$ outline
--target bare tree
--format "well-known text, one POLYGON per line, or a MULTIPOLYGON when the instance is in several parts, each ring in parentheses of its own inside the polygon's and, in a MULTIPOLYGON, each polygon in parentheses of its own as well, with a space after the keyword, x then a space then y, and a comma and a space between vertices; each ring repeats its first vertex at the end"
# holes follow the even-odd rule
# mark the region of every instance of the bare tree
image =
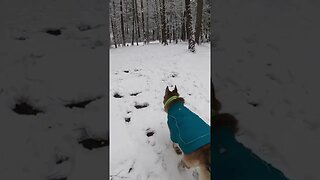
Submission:
POLYGON ((117 38, 116 27, 114 22, 115 16, 115 10, 116 12, 115 8, 115 4, 113 0, 112 2, 113 6, 112 5, 113 9, 112 8, 113 12, 113 16, 111 18, 111 25, 113 36, 113 37, 115 48, 117 48, 117 40, 116 36, 117 38))
POLYGON ((126 42, 125 38, 124 27, 123 12, 123 4, 122 0, 120 0, 120 7, 121 15, 120 13, 121 24, 121 28, 122 38, 122 42, 123 46, 126 46, 126 42))
POLYGON ((190 4, 190 0, 185 0, 186 14, 186 27, 187 33, 188 45, 188 49, 192 52, 196 51, 195 50, 195 43, 193 37, 192 19, 191 8, 190 4))
POLYGON ((197 13, 196 18, 195 33, 195 42, 198 44, 200 44, 200 39, 202 27, 202 22, 203 6, 203 0, 197 0, 197 13))
POLYGON ((149 42, 149 31, 150 33, 149 28, 149 5, 148 0, 146 0, 146 40, 148 44, 149 42))
MULTIPOLYGON (((137 0, 135 0, 135 8, 136 20, 136 24, 138 35, 137 42, 138 42, 138 38, 141 38, 140 29, 140 27, 139 14, 138 9, 137 0)), ((136 44, 138 45, 138 43, 136 44)))
POLYGON ((167 39, 166 24, 165 8, 165 0, 162 0, 161 15, 161 21, 162 37, 162 44, 167 45, 168 45, 167 39))
POLYGON ((142 27, 143 41, 145 45, 146 43, 146 36, 144 22, 145 24, 144 19, 144 11, 143 0, 139 0, 141 1, 141 13, 142 27))
POLYGON ((134 36, 135 30, 134 32, 135 26, 135 5, 134 1, 136 0, 132 0, 132 40, 131 45, 134 45, 134 40, 135 34, 134 36))

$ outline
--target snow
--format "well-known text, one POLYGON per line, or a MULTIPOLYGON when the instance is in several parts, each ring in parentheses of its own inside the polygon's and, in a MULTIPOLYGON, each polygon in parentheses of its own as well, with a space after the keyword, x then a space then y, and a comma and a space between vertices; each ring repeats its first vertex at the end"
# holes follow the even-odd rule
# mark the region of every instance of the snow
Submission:
POLYGON ((0 20, 3 26, 0 30, 1 35, 0 62, 0 140, 2 144, 0 151, 0 179, 14 180, 19 179, 31 179, 35 180, 67 178, 68 180, 75 179, 107 179, 107 162, 108 150, 107 146, 89 150, 77 142, 84 138, 107 139, 108 128, 106 108, 108 104, 107 73, 107 57, 106 31, 108 26, 106 20, 106 2, 102 0, 93 1, 79 0, 63 1, 37 0, 31 1, 13 0, 0 2, 1 13, 0 20), (17 114, 12 110, 20 100, 21 100, 44 112, 36 115, 17 114), (90 99, 95 99, 84 108, 69 108, 64 106, 74 101, 83 101, 90 99), (61 30, 61 35, 54 35, 46 33, 46 29, 61 30), (84 31, 83 27, 92 27, 84 31))
POLYGON ((237 138, 262 158, 281 170, 290 180, 316 180, 320 179, 318 171, 320 143, 318 138, 320 134, 318 102, 320 89, 316 79, 319 75, 318 46, 320 24, 318 20, 320 5, 318 1, 289 1, 281 0, 276 2, 266 1, 246 1, 236 2, 225 0, 215 2, 215 19, 214 30, 217 39, 213 54, 213 78, 216 89, 216 95, 223 105, 223 112, 233 113, 239 119, 240 127, 240 132, 237 138), (258 103, 257 107, 250 105, 250 103, 258 103))
MULTIPOLYGON (((3 26, 0 30, 0 128, 2 145, 0 149, 0 179, 12 180, 21 179, 55 179, 67 177, 68 180, 91 179, 99 180, 106 179, 108 166, 107 157, 110 150, 110 175, 115 180, 125 176, 131 179, 193 179, 193 171, 179 172, 176 165, 182 157, 176 155, 172 148, 166 123, 166 115, 162 110, 162 100, 165 87, 177 85, 181 96, 185 97, 187 106, 208 122, 210 116, 209 99, 210 46, 206 44, 196 47, 196 54, 186 51, 187 44, 163 46, 156 42, 145 45, 123 47, 110 50, 110 93, 106 85, 108 81, 107 56, 108 46, 106 42, 107 38, 106 1, 68 0, 35 0, 31 1, 15 0, 2 0, 0 4, 0 21, 3 26), (82 138, 106 139, 110 125, 110 149, 106 146, 90 150, 78 143, 82 138), (20 115, 12 110, 20 99, 45 112, 35 115, 20 115), (68 108, 64 106, 74 101, 84 101, 90 99, 94 100, 83 108, 68 108), (62 31, 60 35, 53 35, 45 32, 49 29, 62 31), (136 110, 135 105, 148 103, 147 107, 136 110), (111 118, 107 117, 106 108, 109 102, 111 118), (122 98, 113 98, 115 92, 123 96, 122 98), (153 136, 147 137, 146 133, 153 131, 153 136), (126 122, 124 118, 130 118, 130 122, 126 122)), ((223 111, 234 114, 239 120, 241 130, 236 138, 262 158, 282 171, 292 180, 320 180, 318 171, 320 144, 318 140, 320 133, 318 102, 320 89, 316 79, 319 75, 318 47, 319 37, 319 2, 311 0, 301 1, 253 1, 247 0, 239 2, 227 0, 215 1, 215 18, 214 31, 217 42, 212 55, 213 75, 217 96, 223 104, 223 111), (256 107, 247 103, 258 103, 256 107)))
POLYGON ((206 44, 196 47, 197 53, 192 53, 188 52, 186 43, 172 44, 165 46, 158 43, 153 43, 145 46, 139 46, 123 47, 110 50, 110 150, 110 175, 112 180, 120 179, 125 177, 129 179, 161 179, 165 180, 170 179, 194 179, 192 170, 180 172, 177 166, 182 157, 177 155, 173 150, 168 128, 166 114, 163 110, 163 98, 166 86, 169 86, 171 90, 176 85, 181 96, 185 98, 187 106, 201 117, 209 124, 210 110, 210 45, 206 44), (135 104, 143 104, 148 103, 147 107, 139 109, 135 108, 135 104), (147 136, 147 132, 154 132, 153 136, 147 136), (114 97, 114 94, 120 94, 121 98, 114 97), (125 122, 125 118, 130 118, 129 122, 125 122), (135 96, 131 93, 140 93, 135 96))

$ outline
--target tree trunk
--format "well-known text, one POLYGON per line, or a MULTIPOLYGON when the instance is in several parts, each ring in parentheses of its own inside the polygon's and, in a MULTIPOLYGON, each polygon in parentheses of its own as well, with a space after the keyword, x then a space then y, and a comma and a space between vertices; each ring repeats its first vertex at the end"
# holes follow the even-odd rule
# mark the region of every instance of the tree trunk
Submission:
POLYGON ((148 1, 150 0, 146 0, 147 4, 146 20, 146 26, 147 24, 146 31, 146 37, 147 43, 148 45, 150 40, 149 37, 149 31, 150 33, 149 26, 149 2, 148 1))
POLYGON ((190 39, 192 32, 192 17, 191 13, 190 0, 185 0, 186 18, 186 36, 188 40, 190 39))
POLYGON ((181 20, 182 24, 181 25, 181 40, 184 41, 186 40, 186 24, 185 23, 186 13, 184 10, 181 20))
MULTIPOLYGON (((128 8, 128 1, 126 4, 126 0, 122 0, 125 2, 123 3, 125 6, 125 15, 126 15, 124 19, 125 21, 125 37, 126 37, 125 41, 128 42, 126 41, 130 40, 129 27, 129 22, 128 11, 129 13, 128 8)), ((128 47, 128 44, 127 45, 128 47)))
POLYGON ((124 27, 123 12, 123 4, 122 0, 120 0, 120 5, 121 17, 120 15, 121 22, 121 26, 122 38, 122 42, 123 46, 126 46, 126 42, 125 38, 124 27))
POLYGON ((135 24, 135 11, 134 0, 132 0, 132 8, 133 6, 132 11, 133 18, 132 23, 132 40, 131 45, 134 45, 134 39, 135 35, 134 37, 135 30, 134 32, 135 24))
POLYGON ((195 43, 193 37, 192 19, 191 11, 190 0, 185 0, 186 14, 186 25, 187 33, 188 45, 188 49, 192 52, 196 51, 195 50, 195 43))
POLYGON ((159 33, 160 27, 160 20, 159 16, 160 17, 159 13, 159 9, 160 3, 158 6, 158 0, 155 0, 155 19, 156 27, 157 27, 155 32, 156 34, 157 40, 161 41, 160 36, 160 31, 159 33))
POLYGON ((162 44, 167 45, 168 45, 167 38, 166 25, 165 10, 165 0, 162 0, 161 18, 162 32, 162 44))
POLYGON ((177 20, 177 16, 175 13, 175 22, 173 30, 173 39, 177 45, 178 41, 178 37, 177 35, 178 29, 177 31, 178 25, 177 20))
POLYGON ((117 48, 117 44, 116 40, 114 27, 114 23, 111 17, 111 23, 113 35, 113 39, 115 47, 116 48, 117 48))
POLYGON ((145 28, 144 23, 145 25, 144 18, 144 13, 143 0, 141 0, 141 15, 142 19, 141 17, 142 21, 142 25, 143 39, 144 44, 146 44, 146 37, 145 28))
POLYGON ((200 44, 200 40, 202 25, 202 18, 203 4, 203 0, 197 0, 197 12, 196 19, 195 34, 195 42, 198 44, 200 44))
POLYGON ((112 1, 113 7, 113 16, 111 18, 111 25, 113 36, 113 37, 115 48, 117 48, 117 43, 116 36, 117 36, 115 32, 116 32, 115 28, 116 28, 114 23, 115 13, 115 5, 114 1, 112 1))
POLYGON ((140 29, 139 15, 138 11, 137 0, 135 0, 135 4, 136 18, 136 23, 138 35, 139 40, 141 38, 140 29))

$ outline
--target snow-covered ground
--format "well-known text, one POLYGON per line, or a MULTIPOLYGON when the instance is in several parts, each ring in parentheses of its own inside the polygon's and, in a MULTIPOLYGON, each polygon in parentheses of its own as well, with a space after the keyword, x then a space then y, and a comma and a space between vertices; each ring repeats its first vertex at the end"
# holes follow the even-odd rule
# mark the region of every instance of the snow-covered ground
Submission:
POLYGON ((262 0, 252 1, 239 1, 221 0, 215 2, 215 19, 214 30, 217 41, 212 56, 213 72, 217 98, 221 100, 223 107, 223 111, 233 113, 239 119, 240 127, 239 140, 261 157, 281 170, 292 180, 319 180, 320 144, 319 138, 320 132, 319 112, 320 87, 317 79, 320 75, 319 46, 319 34, 320 30, 319 11, 320 5, 319 1, 304 1, 292 0, 266 1, 262 0))
MULTIPOLYGON (((0 1, 0 46, 0 143, 0 179, 8 180, 25 179, 41 180, 46 179, 65 179, 71 180, 88 179, 102 180, 107 178, 108 128, 106 108, 108 104, 107 96, 110 96, 111 154, 110 171, 113 178, 127 177, 135 179, 193 179, 191 171, 179 173, 176 166, 181 157, 177 156, 171 148, 165 114, 162 110, 162 101, 165 85, 177 85, 181 95, 185 97, 187 106, 200 115, 204 120, 209 120, 209 45, 197 46, 197 53, 193 54, 186 51, 186 44, 164 46, 154 43, 147 46, 139 46, 111 49, 110 76, 110 94, 107 88, 107 35, 106 13, 107 2, 103 0, 90 1, 86 0, 35 0, 31 1, 17 0, 0 1), (35 116, 15 113, 29 109, 21 101, 34 107, 28 113, 36 110, 43 111, 35 116), (68 103, 92 100, 85 108, 69 108, 68 103), (136 110, 135 105, 148 103, 147 107, 136 110), (118 93, 123 98, 115 98, 113 93, 118 93), (99 148, 88 149, 93 144, 99 148)), ((215 21, 214 30, 217 40, 212 56, 214 80, 217 96, 223 103, 223 111, 233 113, 240 121, 240 132, 237 138, 262 158, 281 170, 292 180, 319 180, 320 142, 317 138, 320 134, 319 113, 318 106, 320 89, 317 82, 320 73, 318 44, 320 28, 319 13, 319 0, 241 1, 221 0, 215 2, 215 21)))
POLYGON ((194 179, 192 170, 184 172, 178 171, 177 165, 182 157, 177 155, 173 150, 166 121, 167 121, 166 114, 163 110, 163 98, 166 86, 172 87, 176 85, 181 96, 185 98, 187 107, 188 107, 209 123, 210 111, 210 45, 206 44, 196 47, 197 53, 190 53, 187 49, 187 44, 183 43, 164 46, 158 43, 153 43, 145 46, 139 46, 123 47, 110 50, 110 142, 110 178, 114 180, 125 178, 147 180, 145 179, 155 180, 159 179, 168 180, 183 180, 194 179), (146 106, 142 108, 136 107, 138 105, 146 106))
POLYGON ((108 27, 106 17, 107 3, 103 0, 90 1, 84 0, 71 0, 67 1, 37 0, 30 1, 18 0, 0 1, 0 21, 2 26, 0 30, 0 124, 0 179, 5 180, 30 179, 35 180, 52 179, 65 179, 72 180, 89 179, 102 180, 107 178, 108 163, 107 159, 108 153, 107 142, 108 127, 107 118, 108 93, 107 84, 108 80, 107 73, 107 55, 108 47, 106 43, 107 36, 106 31, 108 27), (85 108, 68 107, 68 103, 92 100, 85 108), (85 147, 95 141, 97 148, 91 150, 85 147), (28 115, 24 113, 32 113, 36 109, 43 112, 36 115, 28 115), (28 108, 26 103, 34 107, 28 108), (78 143, 82 141, 84 145, 78 143))

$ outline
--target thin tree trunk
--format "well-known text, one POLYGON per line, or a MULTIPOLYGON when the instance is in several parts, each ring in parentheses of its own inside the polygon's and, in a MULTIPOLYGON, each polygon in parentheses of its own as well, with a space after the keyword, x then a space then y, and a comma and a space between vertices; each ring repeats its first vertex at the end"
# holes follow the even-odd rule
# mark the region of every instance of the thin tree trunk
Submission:
POLYGON ((135 13, 134 0, 132 0, 132 8, 133 6, 132 11, 133 18, 132 23, 132 40, 131 45, 134 45, 134 39, 135 35, 134 37, 135 30, 134 32, 135 24, 135 13))
POLYGON ((182 22, 181 27, 181 40, 184 41, 186 40, 186 26, 185 21, 186 13, 184 10, 181 21, 182 22))
POLYGON ((146 43, 146 35, 145 28, 144 23, 145 25, 144 18, 144 11, 143 0, 141 0, 141 15, 142 19, 141 17, 142 21, 142 25, 143 39, 145 45, 146 43))
POLYGON ((197 12, 196 19, 195 34, 195 42, 198 44, 200 44, 200 38, 202 26, 202 18, 203 4, 203 0, 197 0, 197 12))
POLYGON ((149 42, 149 31, 150 33, 149 28, 149 5, 148 1, 150 0, 146 0, 146 4, 147 8, 146 13, 146 40, 148 44, 149 42))
MULTIPOLYGON (((124 19, 125 21, 125 30, 126 36, 124 37, 126 37, 125 41, 127 42, 128 40, 130 41, 129 26, 129 20, 128 13, 129 15, 128 6, 128 1, 126 4, 126 0, 124 0, 124 3, 123 3, 125 6, 125 15, 126 15, 124 19)), ((127 45, 128 47, 128 44, 127 45)))
POLYGON ((122 0, 120 0, 120 5, 121 17, 120 15, 121 22, 121 26, 122 38, 122 42, 123 46, 126 46, 126 42, 125 38, 124 27, 123 12, 123 4, 122 0))
POLYGON ((155 31, 157 39, 158 40, 160 41, 160 34, 159 29, 160 31, 160 27, 159 24, 160 26, 160 22, 159 18, 160 20, 159 15, 160 17, 159 12, 158 0, 155 0, 155 21, 156 25, 157 29, 156 27, 156 33, 155 31))
POLYGON ((117 36, 115 32, 116 32, 115 28, 116 28, 114 23, 115 13, 115 5, 114 1, 112 1, 113 7, 113 17, 111 17, 111 26, 113 35, 114 45, 115 43, 115 48, 117 48, 117 43, 116 36, 117 36))
MULTIPOLYGON (((173 15, 175 16, 175 24, 173 30, 173 39, 177 45, 178 42, 178 38, 177 34, 178 30, 177 31, 178 26, 177 19, 177 14, 173 15)), ((175 10, 176 12, 176 9, 175 10)))
POLYGON ((139 40, 141 38, 140 29, 139 15, 138 10, 137 0, 135 0, 135 4, 136 18, 136 23, 138 35, 139 40))
POLYGON ((113 35, 113 39, 115 47, 116 48, 117 48, 117 44, 115 35, 114 24, 112 17, 111 19, 111 23, 113 35))
POLYGON ((161 18, 162 20, 161 19, 162 24, 161 22, 162 28, 162 44, 167 45, 168 45, 167 38, 166 25, 165 10, 165 0, 162 0, 161 18))

